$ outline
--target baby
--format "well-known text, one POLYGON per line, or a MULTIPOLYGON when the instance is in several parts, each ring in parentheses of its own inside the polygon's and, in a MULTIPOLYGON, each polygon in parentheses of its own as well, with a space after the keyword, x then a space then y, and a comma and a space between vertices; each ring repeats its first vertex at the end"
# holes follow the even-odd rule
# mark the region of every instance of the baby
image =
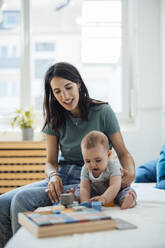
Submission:
POLYGON ((121 186, 121 176, 120 165, 118 160, 112 160, 111 157, 112 152, 109 148, 109 144, 107 136, 101 132, 97 131, 91 131, 82 139, 81 146, 82 153, 85 164, 82 168, 81 174, 80 191, 80 202, 91 201, 100 201, 104 205, 108 204, 114 200, 120 190, 121 186))

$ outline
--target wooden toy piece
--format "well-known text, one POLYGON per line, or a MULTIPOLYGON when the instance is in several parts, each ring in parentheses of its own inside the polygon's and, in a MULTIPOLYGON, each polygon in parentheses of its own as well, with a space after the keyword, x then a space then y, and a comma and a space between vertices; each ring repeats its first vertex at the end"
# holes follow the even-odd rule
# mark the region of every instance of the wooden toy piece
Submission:
POLYGON ((82 211, 86 209, 86 207, 84 206, 79 206, 81 205, 72 207, 73 210, 76 211, 82 211))
POLYGON ((73 203, 74 197, 72 193, 63 193, 63 195, 62 193, 60 197, 61 201, 61 204, 65 206, 66 207, 71 204, 73 203))
POLYGON ((80 203, 80 206, 85 206, 83 207, 90 208, 91 206, 91 205, 89 201, 85 201, 87 202, 80 203))
POLYGON ((113 207, 114 205, 114 201, 112 201, 104 205, 104 207, 113 207))
POLYGON ((93 209, 100 211, 102 210, 102 203, 98 201, 92 201, 91 206, 93 209))
POLYGON ((72 208, 78 206, 79 206, 79 205, 78 201, 73 201, 73 203, 72 204, 68 204, 67 207, 68 208, 72 208))
POLYGON ((53 205, 54 206, 58 206, 60 203, 60 201, 56 201, 58 202, 54 202, 53 205))

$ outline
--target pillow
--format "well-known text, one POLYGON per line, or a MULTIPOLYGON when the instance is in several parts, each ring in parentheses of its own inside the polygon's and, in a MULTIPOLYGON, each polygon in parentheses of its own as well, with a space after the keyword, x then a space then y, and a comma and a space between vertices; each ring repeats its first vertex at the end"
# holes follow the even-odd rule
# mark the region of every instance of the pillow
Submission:
POLYGON ((149 182, 156 182, 156 165, 158 160, 154 160, 147 162, 144 164, 137 167, 136 172, 136 176, 135 181, 136 183, 149 182))
POLYGON ((163 180, 161 181, 155 185, 155 188, 161 189, 165 189, 165 180, 163 180))
POLYGON ((157 162, 156 168, 157 176, 157 183, 155 187, 161 189, 165 189, 165 142, 160 153, 160 157, 158 161, 157 162))

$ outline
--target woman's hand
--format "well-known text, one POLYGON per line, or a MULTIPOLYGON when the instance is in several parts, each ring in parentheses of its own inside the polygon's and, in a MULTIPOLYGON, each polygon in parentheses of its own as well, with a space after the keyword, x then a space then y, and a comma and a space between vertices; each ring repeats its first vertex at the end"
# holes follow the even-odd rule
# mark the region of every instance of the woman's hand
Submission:
POLYGON ((61 178, 57 175, 53 176, 52 176, 49 181, 48 186, 49 187, 45 190, 48 192, 48 195, 52 203, 57 202, 58 202, 61 194, 63 190, 63 186, 61 178))
POLYGON ((120 168, 122 175, 121 189, 122 188, 126 188, 124 187, 130 186, 130 185, 133 181, 135 178, 135 173, 134 169, 129 169, 129 170, 121 168, 120 168))

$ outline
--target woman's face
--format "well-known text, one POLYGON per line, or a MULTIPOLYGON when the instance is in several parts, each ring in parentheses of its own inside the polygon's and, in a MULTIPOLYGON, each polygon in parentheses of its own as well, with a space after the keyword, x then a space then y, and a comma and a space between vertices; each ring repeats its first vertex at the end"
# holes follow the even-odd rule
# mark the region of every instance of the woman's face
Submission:
POLYGON ((78 84, 63 78, 58 77, 54 77, 51 81, 50 83, 52 90, 53 93, 56 99, 59 103, 62 106, 67 110, 71 112, 73 116, 79 117, 80 115, 80 111, 78 106, 79 98, 79 90, 80 86, 79 82, 78 84))

